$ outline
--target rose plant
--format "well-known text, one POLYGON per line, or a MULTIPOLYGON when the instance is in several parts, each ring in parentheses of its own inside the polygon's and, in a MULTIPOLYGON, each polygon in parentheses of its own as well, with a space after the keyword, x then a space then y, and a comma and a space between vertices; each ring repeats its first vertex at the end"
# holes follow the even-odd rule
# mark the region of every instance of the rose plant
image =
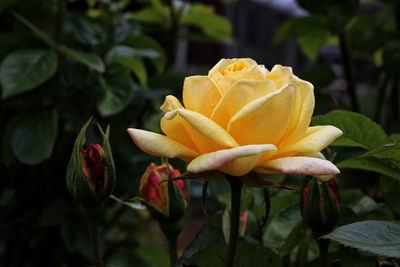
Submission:
POLYGON ((183 104, 173 95, 167 96, 161 110, 165 113, 161 121, 161 128, 165 135, 155 133, 139 129, 128 128, 128 133, 139 148, 152 155, 172 158, 176 157, 188 162, 187 170, 192 173, 202 173, 217 170, 221 175, 204 175, 199 177, 206 180, 216 179, 225 174, 231 188, 230 234, 226 262, 226 266, 233 266, 239 230, 240 204, 242 182, 254 186, 267 187, 271 182, 254 173, 282 173, 318 176, 323 180, 329 180, 340 171, 319 152, 341 135, 342 131, 333 126, 325 126, 309 127, 314 108, 313 84, 298 78, 293 74, 291 68, 275 65, 270 72, 262 65, 258 65, 253 59, 223 59, 209 71, 208 76, 190 76, 185 79, 182 92, 183 104))

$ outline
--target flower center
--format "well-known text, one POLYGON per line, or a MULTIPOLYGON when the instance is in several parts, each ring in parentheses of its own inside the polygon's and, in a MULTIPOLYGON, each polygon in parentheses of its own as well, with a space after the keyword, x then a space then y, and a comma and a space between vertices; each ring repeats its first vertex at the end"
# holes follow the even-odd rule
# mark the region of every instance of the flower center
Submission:
POLYGON ((244 60, 240 60, 228 66, 223 72, 223 76, 228 76, 234 73, 235 72, 240 72, 247 71, 249 68, 249 64, 248 62, 244 60))

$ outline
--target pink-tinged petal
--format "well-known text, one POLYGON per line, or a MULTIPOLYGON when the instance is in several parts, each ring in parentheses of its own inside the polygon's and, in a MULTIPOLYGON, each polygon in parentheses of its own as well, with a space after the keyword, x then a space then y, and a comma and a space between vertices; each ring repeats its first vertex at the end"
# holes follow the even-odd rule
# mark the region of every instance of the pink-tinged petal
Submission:
POLYGON ((298 153, 294 156, 310 157, 318 158, 324 160, 326 160, 325 156, 320 152, 301 152, 299 153, 298 153))
POLYGON ((292 84, 288 84, 274 93, 264 96, 249 103, 236 113, 231 119, 228 125, 228 131, 241 145, 270 143, 275 144, 279 141, 286 130, 291 113, 292 108, 295 102, 295 94, 296 86, 292 84))
POLYGON ((167 95, 163 104, 160 108, 164 113, 166 113, 172 111, 176 109, 179 109, 183 108, 183 107, 180 102, 176 97, 172 95, 167 95))
POLYGON ((152 155, 160 157, 179 158, 185 161, 190 161, 198 155, 197 152, 171 139, 166 136, 151 132, 139 129, 129 128, 128 131, 129 134, 138 147, 145 152, 152 155))
POLYGON ((276 150, 276 146, 269 144, 262 145, 252 145, 236 147, 235 148, 222 150, 217 151, 201 155, 193 160, 188 166, 187 168, 189 172, 197 173, 214 170, 220 170, 226 173, 236 176, 240 176, 244 175, 253 169, 264 152, 267 151, 276 150))
POLYGON ((273 172, 280 172, 288 174, 306 175, 315 176, 321 176, 328 180, 341 172, 339 170, 335 165, 329 161, 317 158, 305 157, 284 157, 286 158, 281 158, 264 162, 263 164, 256 169, 256 171, 268 173, 273 172))
POLYGON ((189 124, 198 132, 205 137, 224 147, 235 147, 239 145, 234 138, 220 126, 213 121, 203 115, 199 113, 184 109, 178 109, 165 114, 165 118, 169 120, 174 119, 178 114, 182 118, 189 124))
POLYGON ((207 117, 210 117, 216 105, 222 96, 220 91, 217 86, 211 78, 207 76, 191 76, 186 78, 184 82, 183 93, 183 102, 186 109, 199 113, 207 117))
POLYGON ((216 106, 211 116, 211 119, 226 129, 230 119, 242 108, 246 105, 255 100, 265 96, 271 94, 277 90, 275 83, 271 81, 261 81, 243 80, 235 83, 224 95, 220 100, 216 106))

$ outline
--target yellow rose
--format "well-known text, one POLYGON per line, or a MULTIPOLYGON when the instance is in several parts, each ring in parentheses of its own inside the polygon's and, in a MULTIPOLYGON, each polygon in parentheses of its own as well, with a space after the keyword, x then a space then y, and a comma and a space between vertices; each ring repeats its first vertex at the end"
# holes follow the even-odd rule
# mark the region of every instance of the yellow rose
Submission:
POLYGON ((335 165, 324 159, 320 151, 343 133, 334 126, 309 126, 314 107, 313 84, 295 77, 291 68, 275 65, 270 72, 262 65, 258 65, 253 59, 222 59, 216 66, 212 68, 207 76, 191 76, 186 78, 183 87, 183 107, 177 98, 171 95, 167 96, 161 109, 165 114, 161 121, 161 128, 165 136, 144 130, 129 128, 128 132, 136 144, 144 151, 152 155, 173 158, 177 157, 189 163, 187 170, 194 173, 216 170, 238 177, 246 183, 246 174, 253 170, 262 173, 283 173, 319 176, 326 180, 340 172, 335 165))

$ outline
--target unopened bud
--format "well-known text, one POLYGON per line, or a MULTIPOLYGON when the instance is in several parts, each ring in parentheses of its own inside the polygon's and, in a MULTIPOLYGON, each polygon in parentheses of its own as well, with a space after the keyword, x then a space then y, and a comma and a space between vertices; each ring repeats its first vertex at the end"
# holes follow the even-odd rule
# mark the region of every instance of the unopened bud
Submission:
POLYGON ((317 179, 311 179, 302 192, 301 210, 305 222, 312 228, 313 232, 317 237, 328 233, 332 231, 337 221, 340 210, 340 197, 337 185, 334 179, 329 180, 328 182, 324 182, 317 179))
POLYGON ((143 200, 146 206, 150 207, 149 210, 156 219, 160 219, 160 214, 162 214, 162 218, 168 220, 173 220, 182 217, 185 208, 186 208, 188 199, 184 180, 167 181, 181 175, 179 170, 175 169, 169 164, 163 163, 161 166, 151 163, 146 170, 142 177, 139 188, 140 196, 143 200))
POLYGON ((83 127, 75 142, 75 143, 67 171, 67 185, 70 192, 76 201, 86 210, 85 213, 88 213, 90 209, 97 207, 102 201, 110 195, 114 188, 115 180, 115 171, 110 144, 109 143, 109 129, 108 127, 105 134, 99 126, 100 133, 103 135, 103 145, 97 144, 91 144, 86 148, 84 149, 86 130, 91 120, 89 120, 83 127))

